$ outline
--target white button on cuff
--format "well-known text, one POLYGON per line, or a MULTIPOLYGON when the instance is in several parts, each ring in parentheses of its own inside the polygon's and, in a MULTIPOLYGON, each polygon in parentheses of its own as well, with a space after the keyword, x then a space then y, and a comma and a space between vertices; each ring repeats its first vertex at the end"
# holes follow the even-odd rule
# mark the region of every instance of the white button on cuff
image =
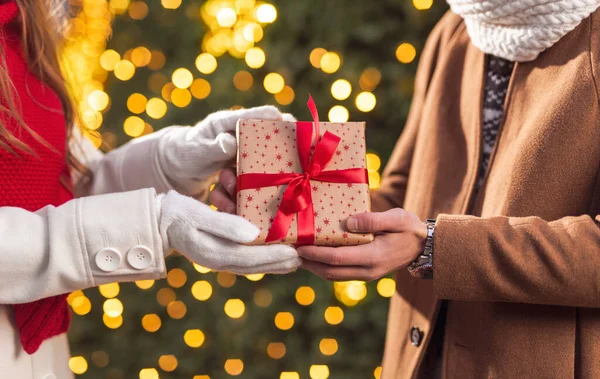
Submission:
POLYGON ((96 253, 95 260, 96 264, 100 270, 107 272, 111 272, 117 269, 120 265, 122 261, 122 257, 120 252, 113 248, 103 248, 96 253))
POLYGON ((152 263, 154 259, 152 251, 148 247, 141 245, 136 245, 129 250, 127 254, 127 261, 132 267, 136 269, 141 270, 148 268, 152 263))

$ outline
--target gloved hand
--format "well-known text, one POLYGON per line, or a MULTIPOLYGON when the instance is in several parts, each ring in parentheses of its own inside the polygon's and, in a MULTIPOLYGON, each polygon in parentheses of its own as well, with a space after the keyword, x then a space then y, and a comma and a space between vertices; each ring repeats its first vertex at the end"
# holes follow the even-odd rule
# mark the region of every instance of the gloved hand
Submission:
POLYGON ((259 236, 259 229, 241 217, 215 211, 208 206, 192 198, 180 194, 175 191, 170 191, 167 195, 157 195, 157 201, 160 212, 158 225, 163 242, 163 247, 165 252, 172 248, 178 251, 196 263, 217 271, 229 271, 237 274, 268 273, 276 273, 281 274, 293 271, 302 263, 294 247, 283 245, 248 246, 240 244, 252 242, 259 236))
POLYGON ((158 153, 158 158, 161 169, 176 188, 190 194, 209 177, 218 170, 227 166, 235 158, 237 148, 235 131, 238 120, 243 119, 282 120, 290 121, 295 120, 290 114, 283 114, 276 108, 272 106, 262 106, 254 108, 235 110, 224 110, 211 114, 198 124, 192 127, 170 127, 160 131, 161 135, 158 153))

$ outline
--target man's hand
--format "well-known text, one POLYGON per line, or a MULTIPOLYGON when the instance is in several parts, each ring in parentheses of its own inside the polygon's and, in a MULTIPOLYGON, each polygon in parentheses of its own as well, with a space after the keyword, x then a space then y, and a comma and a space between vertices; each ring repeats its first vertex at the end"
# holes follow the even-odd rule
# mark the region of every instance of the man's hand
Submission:
POLYGON ((427 236, 427 227, 415 214, 399 208, 379 213, 365 213, 352 216, 346 220, 346 226, 349 231, 363 233, 375 233, 375 240, 368 244, 355 246, 339 247, 304 246, 298 248, 298 254, 304 259, 301 267, 327 280, 336 281, 358 280, 371 281, 379 278, 393 271, 404 268, 412 262, 423 252, 427 236))
POLYGON ((237 182, 235 170, 231 168, 221 170, 219 177, 219 183, 210 194, 210 201, 219 211, 234 214, 236 213, 236 186, 237 182))

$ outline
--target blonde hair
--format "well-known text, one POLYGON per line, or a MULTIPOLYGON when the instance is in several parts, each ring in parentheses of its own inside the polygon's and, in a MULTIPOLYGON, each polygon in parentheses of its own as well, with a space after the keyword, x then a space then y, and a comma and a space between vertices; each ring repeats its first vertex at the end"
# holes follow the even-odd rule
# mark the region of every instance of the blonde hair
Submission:
MULTIPOLYGON (((67 149, 66 160, 70 168, 85 174, 85 168, 71 153, 68 142, 72 136, 76 121, 76 109, 61 67, 59 56, 59 50, 62 45, 62 32, 65 28, 67 22, 65 5, 64 1, 38 0, 15 0, 19 10, 19 22, 21 30, 23 53, 31 72, 55 91, 61 100, 66 125, 67 137, 67 149)), ((5 53, 0 44, 0 95, 5 100, 4 104, 0 103, 0 113, 5 119, 12 119, 24 130, 49 149, 59 153, 56 149, 48 143, 25 123, 6 64, 5 53)), ((6 127, 0 123, 0 147, 15 154, 19 151, 36 155, 32 149, 12 134, 6 127)))

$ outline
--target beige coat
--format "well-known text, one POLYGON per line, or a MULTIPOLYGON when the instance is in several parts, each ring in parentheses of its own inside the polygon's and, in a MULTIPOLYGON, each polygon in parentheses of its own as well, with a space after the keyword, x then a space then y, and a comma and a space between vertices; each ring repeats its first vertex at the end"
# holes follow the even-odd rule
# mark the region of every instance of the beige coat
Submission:
POLYGON ((515 64, 505 104, 505 116, 485 180, 479 193, 474 192, 481 154, 482 104, 485 68, 485 55, 472 45, 463 22, 458 16, 448 13, 434 30, 423 52, 417 76, 414 100, 408 122, 385 172, 381 190, 372 198, 375 210, 402 206, 423 218, 438 217, 434 245, 434 281, 414 279, 403 270, 397 274, 397 290, 391 301, 382 379, 428 377, 419 374, 425 353, 435 347, 430 343, 441 299, 449 301, 444 333, 443 379, 519 378, 600 379, 600 183, 599 179, 600 159, 600 10, 596 12, 534 61, 515 64), (411 343, 410 330, 416 326, 422 337, 418 347, 411 343))
POLYGON ((156 136, 149 136, 132 142, 104 156, 84 141, 84 149, 77 152, 90 164, 95 178, 86 195, 123 192, 109 197, 99 196, 79 199, 57 208, 47 207, 35 213, 16 208, 0 207, 0 328, 0 379, 66 379, 74 377, 68 367, 69 351, 66 335, 61 335, 45 341, 36 353, 29 355, 22 349, 10 306, 1 304, 21 303, 116 281, 129 281, 162 278, 165 274, 164 253, 157 223, 154 189, 137 189, 155 186, 157 192, 165 192, 171 188, 154 158, 158 140, 156 136), (127 262, 128 252, 134 245, 143 245, 152 253, 146 268, 136 269, 127 262), (96 256, 106 247, 115 248, 120 254, 122 262, 105 271, 96 264, 96 256))

